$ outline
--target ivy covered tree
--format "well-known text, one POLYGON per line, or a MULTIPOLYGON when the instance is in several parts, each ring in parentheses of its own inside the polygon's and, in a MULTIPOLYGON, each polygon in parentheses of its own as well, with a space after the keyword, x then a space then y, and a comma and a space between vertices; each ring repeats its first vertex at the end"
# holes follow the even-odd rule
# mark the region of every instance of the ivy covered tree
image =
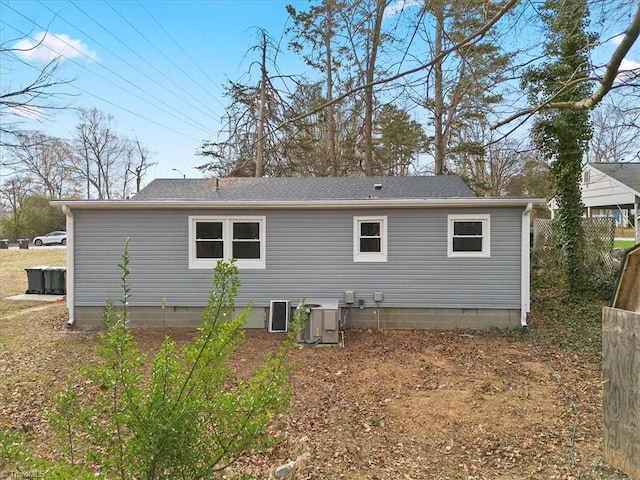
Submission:
MULTIPOLYGON (((582 164, 592 133, 588 109, 567 108, 560 110, 544 109, 540 110, 532 128, 532 138, 537 148, 551 165, 550 178, 558 206, 558 216, 560 223, 564 271, 568 287, 571 292, 579 292, 584 286, 583 252, 584 234, 581 220, 584 208, 581 200, 580 183, 582 164)), ((555 102, 574 102, 590 96, 590 85, 586 80, 590 72, 590 52, 597 39, 586 31, 590 11, 585 0, 548 0, 543 4, 542 16, 548 28, 544 49, 546 61, 542 65, 528 69, 523 78, 523 84, 527 87, 531 104, 543 105, 551 99, 555 102)))

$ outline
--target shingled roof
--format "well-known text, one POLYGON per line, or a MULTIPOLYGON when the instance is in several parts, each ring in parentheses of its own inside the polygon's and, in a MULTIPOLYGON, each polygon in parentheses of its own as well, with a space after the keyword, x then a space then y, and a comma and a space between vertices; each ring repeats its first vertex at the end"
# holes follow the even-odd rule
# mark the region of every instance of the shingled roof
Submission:
POLYGON ((383 177, 281 177, 259 178, 179 179, 156 179, 149 184, 133 197, 132 201, 284 201, 298 202, 330 200, 352 200, 379 199, 383 200, 463 198, 476 197, 460 177, 448 175, 444 176, 383 177))
POLYGON ((626 186, 637 192, 640 192, 640 162, 628 163, 610 163, 592 162, 588 164, 597 169, 626 186))

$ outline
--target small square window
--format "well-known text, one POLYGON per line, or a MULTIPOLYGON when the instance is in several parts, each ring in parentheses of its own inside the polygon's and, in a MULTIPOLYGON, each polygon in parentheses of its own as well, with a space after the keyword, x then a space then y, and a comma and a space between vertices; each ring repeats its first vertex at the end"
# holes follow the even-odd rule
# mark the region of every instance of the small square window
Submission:
POLYGON ((386 217, 354 217, 354 262, 387 262, 387 221, 386 217))
POLYGON ((448 257, 490 257, 490 215, 448 215, 448 257))

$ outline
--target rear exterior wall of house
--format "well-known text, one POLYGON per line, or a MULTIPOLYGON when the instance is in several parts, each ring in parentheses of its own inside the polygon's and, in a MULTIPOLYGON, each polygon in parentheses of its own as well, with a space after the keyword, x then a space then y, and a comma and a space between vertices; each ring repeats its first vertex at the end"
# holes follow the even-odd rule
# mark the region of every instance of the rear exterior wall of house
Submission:
POLYGON ((520 324, 521 294, 521 236, 522 208, 430 208, 384 209, 262 210, 172 209, 74 210, 74 272, 75 325, 79 328, 100 328, 102 321, 102 311, 107 299, 118 300, 122 295, 119 265, 126 238, 130 238, 129 251, 131 273, 129 279, 131 289, 130 308, 132 325, 196 326, 212 286, 213 270, 189 268, 189 216, 242 217, 264 217, 266 264, 265 269, 240 269, 241 284, 236 302, 239 308, 252 302, 255 307, 246 326, 261 328, 265 326, 270 300, 289 300, 293 306, 305 298, 335 298, 345 312, 344 293, 349 290, 355 293, 355 304, 349 308, 348 326, 394 328, 480 328, 516 326, 520 324), (489 214, 490 224, 490 256, 483 258, 448 257, 448 215, 489 214), (385 217, 387 226, 387 258, 381 262, 354 262, 354 217, 385 217), (382 303, 373 302, 374 291, 383 293, 382 303))

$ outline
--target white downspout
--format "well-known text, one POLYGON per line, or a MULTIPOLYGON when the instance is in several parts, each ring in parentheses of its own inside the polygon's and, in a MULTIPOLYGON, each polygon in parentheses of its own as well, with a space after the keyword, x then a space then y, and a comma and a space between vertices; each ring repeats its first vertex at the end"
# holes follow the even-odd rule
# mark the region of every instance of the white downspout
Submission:
POLYGON ((66 205, 62 205, 62 211, 66 216, 67 248, 66 257, 66 263, 67 267, 66 274, 66 300, 69 317, 67 324, 67 327, 71 328, 74 324, 75 320, 75 293, 74 270, 74 218, 71 209, 66 205))
POLYGON ((527 314, 530 310, 530 216, 533 206, 530 201, 522 214, 521 260, 521 327, 527 327, 527 314))

